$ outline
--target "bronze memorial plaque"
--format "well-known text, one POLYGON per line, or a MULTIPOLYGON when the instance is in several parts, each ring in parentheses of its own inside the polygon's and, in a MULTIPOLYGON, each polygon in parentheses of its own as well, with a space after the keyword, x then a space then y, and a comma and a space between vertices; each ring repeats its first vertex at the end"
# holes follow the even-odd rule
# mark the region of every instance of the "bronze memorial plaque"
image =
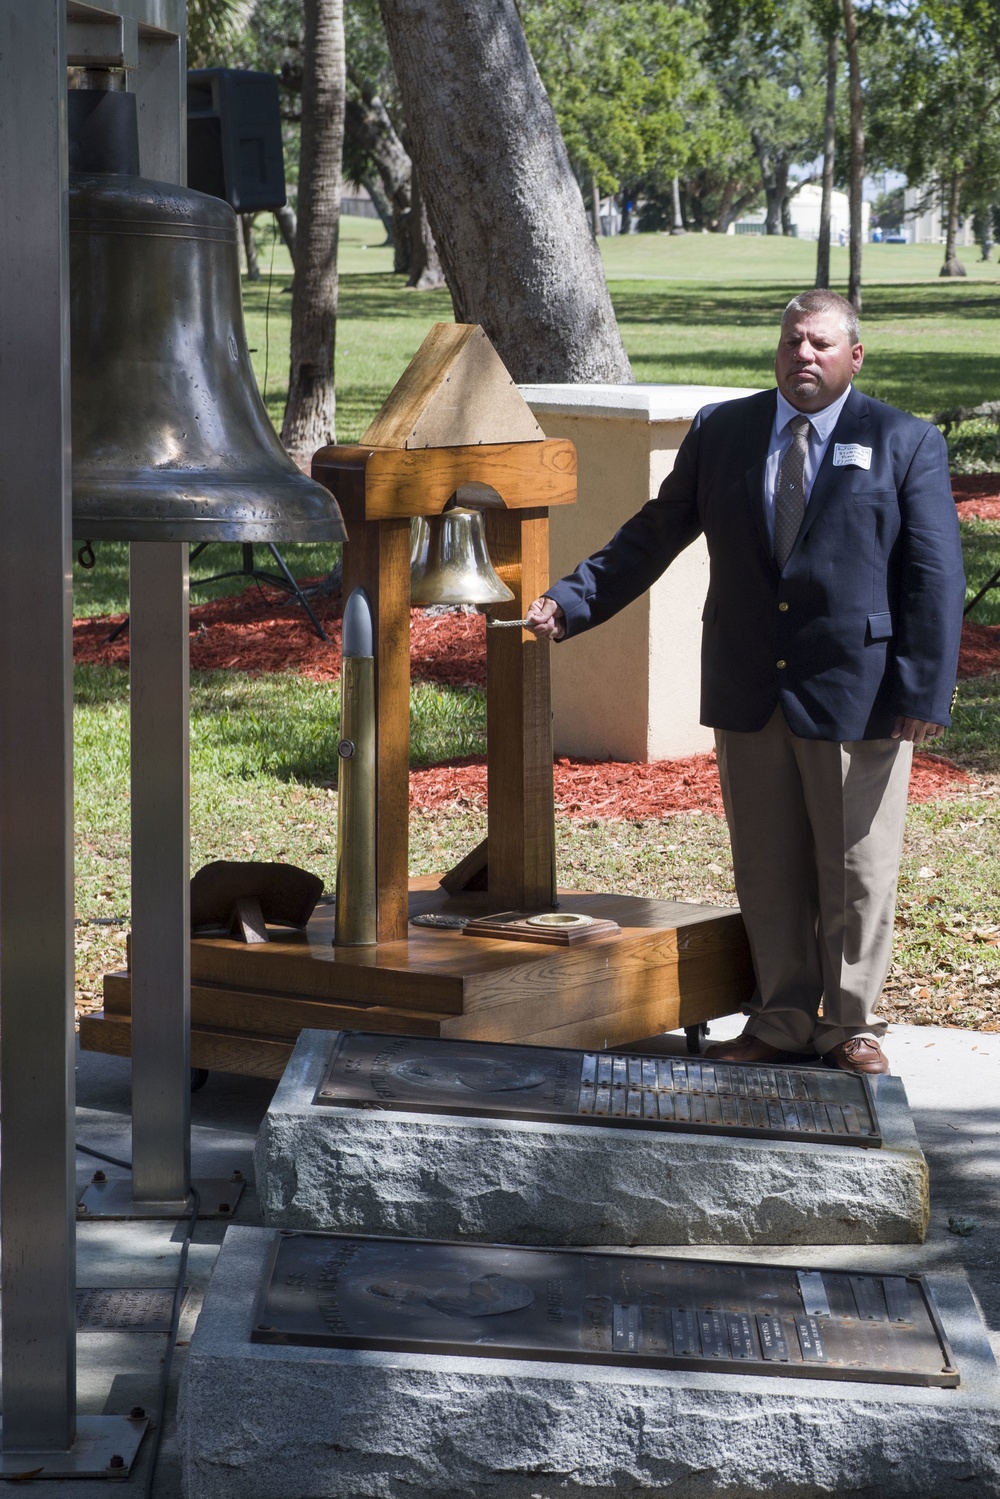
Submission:
POLYGON ((706 1133, 875 1147, 882 1143, 868 1078, 823 1066, 771 1067, 603 1052, 588 1052, 475 1041, 429 1039, 346 1031, 337 1033, 333 1056, 314 1100, 315 1104, 706 1133))
POLYGON ((81 1288, 76 1291, 77 1327, 79 1331, 132 1331, 167 1333, 171 1327, 175 1291, 171 1288, 81 1288))
POLYGON ((674 1369, 678 1368, 955 1388, 960 1378, 932 1300, 921 1275, 855 1275, 847 1272, 572 1250, 557 1250, 307 1232, 282 1232, 259 1297, 252 1340, 258 1342, 674 1369))

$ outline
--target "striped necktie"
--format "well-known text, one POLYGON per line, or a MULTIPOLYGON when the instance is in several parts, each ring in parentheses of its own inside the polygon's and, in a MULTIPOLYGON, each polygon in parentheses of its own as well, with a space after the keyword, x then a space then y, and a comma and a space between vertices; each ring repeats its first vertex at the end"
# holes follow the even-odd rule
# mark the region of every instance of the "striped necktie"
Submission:
POLYGON ((773 550, 778 569, 783 569, 796 541, 805 513, 804 474, 810 427, 809 417, 798 414, 789 424, 793 434, 793 439, 782 460, 777 478, 775 493, 774 532, 773 550))

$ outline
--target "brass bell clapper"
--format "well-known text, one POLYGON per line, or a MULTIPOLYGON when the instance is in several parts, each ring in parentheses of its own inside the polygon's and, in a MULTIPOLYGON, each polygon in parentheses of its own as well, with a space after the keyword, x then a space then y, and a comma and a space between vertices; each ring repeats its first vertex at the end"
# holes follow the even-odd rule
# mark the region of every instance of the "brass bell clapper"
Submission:
POLYGON ((236 214, 222 199, 140 177, 136 96, 122 91, 123 73, 75 70, 69 94, 73 504, 74 536, 93 540, 218 542, 342 541, 347 533, 331 493, 298 470, 277 439, 256 386, 247 347, 242 314, 236 214))

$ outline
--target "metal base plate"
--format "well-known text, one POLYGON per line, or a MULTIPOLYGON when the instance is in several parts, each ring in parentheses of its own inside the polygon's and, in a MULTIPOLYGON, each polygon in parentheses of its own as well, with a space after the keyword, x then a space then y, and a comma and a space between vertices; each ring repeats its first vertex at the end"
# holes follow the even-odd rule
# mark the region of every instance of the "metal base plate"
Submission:
MULTIPOLYGON (((185 1202, 136 1201, 132 1195, 132 1177, 122 1177, 100 1182, 92 1182, 83 1192, 78 1202, 77 1215, 79 1221, 140 1219, 159 1220, 175 1220, 190 1215, 192 1203, 190 1198, 185 1202)), ((223 1178, 199 1179, 192 1182, 200 1197, 198 1219, 232 1219, 245 1187, 245 1181, 223 1178)))
POLYGON ((764 1066, 446 1039, 399 1037, 347 1031, 339 1033, 330 1064, 314 1099, 315 1104, 713 1134, 878 1148, 882 1142, 870 1086, 866 1077, 826 1067, 764 1066))
POLYGON ((255 1342, 554 1361, 954 1388, 960 1381, 943 1329, 922 1276, 798 1270, 789 1266, 662 1258, 634 1253, 619 1254, 332 1234, 282 1232, 258 1299, 251 1338, 255 1342))
POLYGON ((129 1478, 141 1443, 150 1423, 147 1417, 136 1419, 124 1416, 82 1416, 77 1417, 77 1440, 68 1452, 18 1450, 0 1452, 0 1477, 6 1479, 103 1478, 120 1481, 129 1478))

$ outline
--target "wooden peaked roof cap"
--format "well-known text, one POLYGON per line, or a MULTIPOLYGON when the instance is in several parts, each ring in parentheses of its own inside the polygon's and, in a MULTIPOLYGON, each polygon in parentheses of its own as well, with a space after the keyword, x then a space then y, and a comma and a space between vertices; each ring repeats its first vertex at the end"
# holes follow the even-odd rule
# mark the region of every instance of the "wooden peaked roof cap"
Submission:
POLYGON ((544 434, 483 329, 477 325, 438 323, 432 327, 417 352, 362 437, 362 446, 416 449, 543 441, 544 434))

